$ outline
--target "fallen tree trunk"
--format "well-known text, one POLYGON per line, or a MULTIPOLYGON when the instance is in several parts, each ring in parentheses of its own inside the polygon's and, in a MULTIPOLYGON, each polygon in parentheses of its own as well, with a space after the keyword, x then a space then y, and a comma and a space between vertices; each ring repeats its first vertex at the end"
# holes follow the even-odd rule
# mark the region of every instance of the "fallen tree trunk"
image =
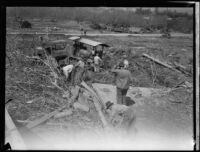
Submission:
POLYGON ((176 62, 174 63, 176 67, 175 68, 185 74, 190 76, 193 75, 189 72, 188 72, 186 67, 176 62))
POLYGON ((97 90, 97 88, 96 90, 93 84, 92 85, 94 90, 97 96, 101 102, 102 107, 104 108, 102 109, 106 109, 105 104, 104 106, 103 100, 97 90))
POLYGON ((183 70, 180 70, 176 69, 168 64, 166 63, 164 63, 160 61, 157 59, 155 59, 155 58, 148 55, 144 53, 143 56, 144 57, 145 57, 157 63, 158 64, 159 64, 165 67, 170 69, 179 73, 187 74, 187 75, 191 76, 191 74, 190 74, 185 71, 183 73, 183 70))
POLYGON ((81 85, 89 91, 94 97, 98 99, 98 101, 102 107, 104 110, 105 108, 104 104, 102 100, 93 89, 88 86, 83 80, 81 83, 81 85))
POLYGON ((92 95, 95 107, 99 115, 102 122, 104 128, 107 128, 109 126, 107 121, 106 120, 104 115, 102 111, 102 105, 104 108, 104 105, 102 101, 101 100, 91 88, 90 88, 84 81, 80 84, 87 89, 91 95, 92 95))
POLYGON ((64 109, 69 106, 69 105, 75 101, 78 96, 80 88, 81 87, 77 86, 74 91, 73 95, 72 96, 68 102, 68 103, 64 105, 58 109, 46 115, 41 118, 29 123, 26 127, 30 129, 35 127, 49 119, 55 115, 59 113, 59 111, 60 111, 64 109))
POLYGON ((97 111, 99 115, 102 122, 104 128, 107 128, 109 126, 107 121, 106 120, 104 115, 102 111, 101 112, 101 108, 99 104, 98 103, 98 99, 97 101, 96 97, 93 96, 94 104, 97 111))

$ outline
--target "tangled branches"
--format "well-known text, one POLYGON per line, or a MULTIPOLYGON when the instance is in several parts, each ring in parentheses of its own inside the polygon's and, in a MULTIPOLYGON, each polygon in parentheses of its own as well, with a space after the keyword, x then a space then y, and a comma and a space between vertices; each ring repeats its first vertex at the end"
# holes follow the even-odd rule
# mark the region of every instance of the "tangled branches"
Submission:
MULTIPOLYGON (((9 66, 7 66, 6 73, 6 81, 7 89, 9 89, 13 87, 17 87, 20 90, 26 94, 30 95, 38 95, 47 90, 51 89, 58 90, 53 92, 59 92, 64 95, 68 95, 69 94, 69 90, 65 83, 64 82, 64 77, 62 76, 57 68, 57 63, 53 57, 47 55, 45 51, 45 59, 42 59, 37 56, 30 56, 26 54, 24 54, 23 50, 19 49, 18 47, 20 44, 19 37, 13 37, 15 38, 7 37, 6 50, 7 63, 9 63, 9 66)), ((10 92, 9 90, 6 91, 10 92)))

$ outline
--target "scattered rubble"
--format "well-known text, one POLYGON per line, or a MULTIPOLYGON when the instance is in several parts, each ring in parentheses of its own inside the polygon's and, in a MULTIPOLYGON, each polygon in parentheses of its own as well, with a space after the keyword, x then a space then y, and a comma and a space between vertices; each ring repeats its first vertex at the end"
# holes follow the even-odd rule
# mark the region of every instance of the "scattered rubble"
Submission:
MULTIPOLYGON (((24 63, 22 59, 26 59, 30 60, 38 57, 30 56, 25 56, 20 54, 16 54, 17 59, 15 64, 12 65, 14 70, 11 69, 9 75, 13 80, 7 87, 10 92, 14 96, 15 92, 23 92, 16 95, 20 99, 7 102, 9 114, 20 124, 40 135, 38 131, 39 129, 42 133, 45 130, 68 130, 72 129, 83 130, 93 130, 95 127, 98 130, 111 128, 113 129, 108 119, 105 108, 105 102, 110 101, 116 104, 116 89, 112 82, 113 77, 108 70, 110 68, 116 65, 123 54, 127 54, 130 64, 130 69, 134 74, 135 79, 127 94, 127 105, 136 107, 137 114, 139 114, 139 126, 143 123, 142 119, 148 120, 141 116, 145 111, 147 115, 154 114, 152 110, 147 108, 148 106, 151 108, 165 109, 165 106, 174 106, 174 111, 177 111, 178 107, 176 104, 180 105, 187 104, 189 108, 186 108, 187 114, 180 117, 182 119, 188 119, 184 117, 191 114, 190 107, 192 104, 191 90, 193 89, 192 84, 187 78, 183 81, 182 76, 179 83, 173 79, 173 87, 161 85, 158 80, 162 81, 164 79, 159 72, 161 69, 157 64, 161 65, 163 72, 164 71, 163 77, 174 72, 175 77, 185 75, 191 78, 191 76, 183 65, 178 63, 172 64, 162 61, 157 57, 147 54, 147 47, 135 46, 137 47, 123 48, 113 48, 105 55, 110 56, 109 61, 110 64, 108 69, 106 69, 102 68, 102 72, 98 73, 93 73, 85 80, 75 86, 65 80, 61 73, 57 72, 57 67, 50 58, 43 61, 43 65, 32 66, 24 63), (23 69, 19 77, 19 73, 10 74, 17 69, 23 69), (17 75, 21 80, 17 82, 17 75), (24 66, 28 66, 27 67, 24 71, 24 66), (163 66, 167 68, 163 70, 163 66), (174 85, 174 81, 178 84, 174 85), (149 62, 149 59, 154 62, 149 62), (9 85, 12 82, 14 85, 9 85), (145 110, 141 111, 143 107, 145 110)), ((94 133, 99 135, 98 131, 94 133)))

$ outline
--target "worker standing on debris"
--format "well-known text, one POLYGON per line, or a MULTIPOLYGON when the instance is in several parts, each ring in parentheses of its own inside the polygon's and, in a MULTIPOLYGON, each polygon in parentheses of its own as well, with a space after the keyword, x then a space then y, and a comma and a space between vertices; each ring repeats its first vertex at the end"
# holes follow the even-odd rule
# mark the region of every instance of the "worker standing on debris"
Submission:
POLYGON ((72 76, 74 80, 74 83, 75 85, 81 83, 82 79, 82 76, 84 72, 85 63, 83 62, 82 58, 78 58, 78 62, 76 63, 74 67, 75 67, 73 71, 74 74, 72 76))
POLYGON ((117 89, 117 103, 120 104, 127 104, 125 103, 126 101, 126 95, 129 88, 129 86, 132 80, 132 77, 130 71, 125 68, 124 67, 123 63, 120 63, 119 66, 120 69, 113 69, 109 72, 111 72, 115 74, 115 81, 117 89))
POLYGON ((99 72, 99 65, 102 60, 100 58, 98 54, 96 54, 96 56, 94 58, 94 70, 95 72, 99 72))
POLYGON ((87 59, 87 65, 88 69, 94 72, 94 64, 92 59, 87 59))
POLYGON ((128 106, 119 104, 115 104, 109 101, 107 101, 106 104, 106 111, 109 117, 109 120, 113 126, 119 128, 124 129, 129 132, 131 131, 131 130, 136 132, 137 131, 135 127, 136 118, 136 114, 133 106, 128 106))

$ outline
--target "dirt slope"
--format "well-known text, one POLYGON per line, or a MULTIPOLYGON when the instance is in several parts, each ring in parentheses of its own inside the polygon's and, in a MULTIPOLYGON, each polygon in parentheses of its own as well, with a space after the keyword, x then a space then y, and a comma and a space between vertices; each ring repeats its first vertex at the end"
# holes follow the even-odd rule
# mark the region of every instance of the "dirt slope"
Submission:
MULTIPOLYGON (((141 87, 135 88, 131 87, 128 92, 128 96, 129 96, 136 102, 134 104, 137 117, 136 127, 138 131, 136 136, 136 140, 139 139, 148 143, 153 143, 150 145, 155 147, 153 148, 159 148, 155 144, 161 143, 165 146, 173 144, 167 148, 171 149, 182 148, 183 144, 187 149, 192 149, 192 144, 190 145, 192 141, 192 122, 191 107, 189 115, 185 109, 189 106, 182 103, 175 103, 174 98, 170 95, 166 93, 170 89, 163 89, 143 88, 139 88, 141 87)), ((98 91, 102 98, 106 101, 110 100, 111 101, 116 102, 116 97, 115 87, 111 85, 98 84, 94 84, 94 86, 98 91)))

